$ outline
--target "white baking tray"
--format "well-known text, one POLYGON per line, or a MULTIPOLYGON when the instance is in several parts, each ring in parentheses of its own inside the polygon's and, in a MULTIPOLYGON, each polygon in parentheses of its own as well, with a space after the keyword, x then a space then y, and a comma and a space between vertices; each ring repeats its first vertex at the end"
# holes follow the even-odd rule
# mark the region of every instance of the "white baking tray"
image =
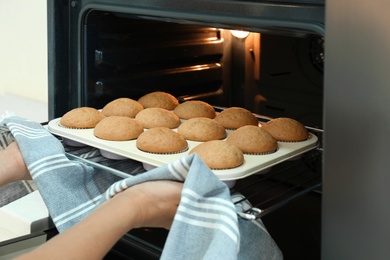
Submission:
MULTIPOLYGON (((52 133, 59 136, 113 153, 122 156, 155 166, 161 166, 174 161, 184 156, 188 155, 189 151, 202 142, 188 141, 188 149, 184 152, 176 154, 167 154, 167 155, 147 153, 140 150, 136 147, 136 140, 126 141, 109 141, 100 139, 94 136, 93 129, 71 129, 63 127, 59 124, 60 118, 49 121, 48 130, 52 133)), ((244 155, 244 163, 240 166, 232 169, 220 170, 212 170, 221 180, 225 181, 241 179, 254 174, 264 172, 271 167, 284 161, 291 159, 317 147, 318 145, 318 137, 310 132, 310 139, 300 142, 278 142, 278 150, 274 153, 263 155, 244 155)))

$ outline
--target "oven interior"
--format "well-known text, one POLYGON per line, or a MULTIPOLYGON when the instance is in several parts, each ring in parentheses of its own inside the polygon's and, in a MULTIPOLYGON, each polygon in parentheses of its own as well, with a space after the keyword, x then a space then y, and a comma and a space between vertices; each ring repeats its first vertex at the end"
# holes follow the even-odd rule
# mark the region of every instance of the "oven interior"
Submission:
POLYGON ((322 128, 322 111, 323 65, 324 57, 323 46, 324 40, 322 36, 314 35, 305 35, 301 37, 255 33, 218 28, 161 21, 155 17, 145 17, 141 18, 126 14, 92 10, 87 13, 83 21, 81 56, 82 67, 81 74, 81 97, 83 104, 95 107, 102 107, 113 99, 126 96, 136 99, 147 93, 159 90, 171 93, 182 100, 200 99, 220 107, 238 106, 245 107, 255 113, 272 117, 292 117, 309 126, 322 128))
MULTIPOLYGON (((306 125, 310 131, 319 136, 320 143, 318 148, 294 160, 289 160, 273 167, 269 172, 255 175, 239 180, 232 189, 243 193, 255 207, 264 210, 259 216, 287 259, 320 259, 321 215, 321 182, 323 98, 324 36, 315 33, 301 32, 260 31, 253 28, 249 31, 231 25, 209 26, 195 22, 182 21, 149 15, 135 15, 124 12, 88 9, 79 18, 78 38, 70 44, 76 48, 68 52, 78 59, 70 61, 69 76, 72 87, 61 88, 59 84, 51 87, 52 97, 49 101, 51 117, 59 117, 72 108, 79 106, 89 106, 100 108, 113 99, 123 97, 137 99, 147 93, 158 90, 174 94, 180 101, 193 100, 202 100, 211 104, 219 111, 232 106, 244 107, 256 114, 261 122, 278 117, 291 117, 306 125), (56 103, 61 95, 66 97, 56 103)), ((108 255, 106 259, 146 259, 158 259, 162 249, 167 232, 159 229, 140 229, 131 231, 121 239, 108 255)), ((113 167, 120 167, 116 161, 100 158, 94 161, 113 167)), ((67 146, 67 153, 78 155, 83 151, 67 146)))

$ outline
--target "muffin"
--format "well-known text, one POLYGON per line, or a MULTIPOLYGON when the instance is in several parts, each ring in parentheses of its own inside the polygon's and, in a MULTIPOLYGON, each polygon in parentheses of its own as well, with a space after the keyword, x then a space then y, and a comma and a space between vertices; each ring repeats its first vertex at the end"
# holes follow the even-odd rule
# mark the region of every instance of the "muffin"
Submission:
POLYGON ((173 110, 177 107, 179 103, 177 99, 172 95, 168 93, 159 91, 155 91, 157 92, 152 92, 145 95, 138 99, 138 102, 145 108, 153 107, 157 107, 169 110, 173 110))
POLYGON ((286 118, 282 117, 280 118, 276 118, 269 121, 261 125, 262 129, 268 131, 275 139, 279 141, 294 142, 303 141, 309 139, 309 133, 305 126, 296 120, 291 118, 286 118))
POLYGON ((126 141, 136 139, 144 130, 141 124, 134 119, 127 116, 110 116, 103 119, 95 126, 94 131, 95 136, 101 139, 113 141, 126 141))
POLYGON ((180 125, 178 129, 178 133, 182 135, 185 139, 195 141, 199 141, 203 142, 213 140, 217 140, 224 139, 227 134, 225 128, 217 122, 212 119, 208 118, 199 117, 197 118, 192 118, 184 122, 180 125))
POLYGON ((105 116, 127 116, 133 118, 143 109, 143 107, 138 101, 128 98, 118 98, 108 103, 103 107, 102 112, 105 116))
POLYGON ((242 152, 239 148, 224 141, 220 140, 211 140, 213 141, 208 141, 201 144, 193 148, 188 154, 197 153, 208 167, 212 169, 229 169, 238 167, 244 163, 244 157, 242 152))
POLYGON ((277 140, 269 133, 265 130, 258 126, 248 125, 239 128, 231 133, 226 139, 227 143, 237 146, 244 154, 265 154, 272 153, 276 151, 278 147, 277 140))
POLYGON ((156 107, 151 107, 143 110, 138 113, 135 118, 143 127, 147 129, 155 127, 160 127, 175 128, 179 126, 181 122, 178 116, 171 112, 165 109, 156 107))
POLYGON ((204 117, 213 119, 216 115, 216 113, 213 107, 209 104, 203 101, 194 100, 192 101, 187 101, 178 105, 174 110, 174 113, 181 119, 189 119, 197 117, 204 117))
POLYGON ((105 116, 98 110, 94 108, 90 107, 78 107, 80 108, 75 108, 71 110, 64 114, 60 120, 60 124, 65 127, 72 128, 79 128, 81 129, 94 128, 98 122, 100 122, 105 116))
POLYGON ((161 154, 165 154, 178 153, 184 151, 188 148, 188 144, 184 137, 178 133, 168 128, 164 127, 155 127, 150 129, 143 132, 138 138, 136 142, 136 147, 140 150, 145 152, 161 154))
POLYGON ((215 117, 215 120, 227 129, 237 129, 245 125, 256 125, 256 127, 259 123, 257 118, 250 111, 240 107, 231 107, 224 110, 215 117))

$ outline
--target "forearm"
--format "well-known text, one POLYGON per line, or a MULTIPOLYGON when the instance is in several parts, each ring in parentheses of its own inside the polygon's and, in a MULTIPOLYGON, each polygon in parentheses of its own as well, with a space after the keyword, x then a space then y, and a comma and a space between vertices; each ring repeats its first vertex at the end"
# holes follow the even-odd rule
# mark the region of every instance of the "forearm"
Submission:
POLYGON ((21 257, 20 259, 102 259, 110 249, 124 234, 132 228, 136 220, 136 215, 131 201, 130 201, 119 194, 98 208, 85 219, 66 231, 50 240, 45 244, 28 254, 21 257))
POLYGON ((146 182, 133 186, 118 194, 103 204, 83 220, 69 229, 50 240, 45 244, 33 251, 21 257, 21 259, 102 259, 114 244, 127 232, 133 228, 144 227, 158 227, 169 228, 171 224, 178 206, 182 187, 182 183, 167 181, 158 181, 154 182, 146 182))
POLYGON ((6 149, 0 152, 0 186, 15 181, 27 179, 31 179, 31 177, 24 162, 19 149, 18 145, 15 143, 11 143, 6 149))

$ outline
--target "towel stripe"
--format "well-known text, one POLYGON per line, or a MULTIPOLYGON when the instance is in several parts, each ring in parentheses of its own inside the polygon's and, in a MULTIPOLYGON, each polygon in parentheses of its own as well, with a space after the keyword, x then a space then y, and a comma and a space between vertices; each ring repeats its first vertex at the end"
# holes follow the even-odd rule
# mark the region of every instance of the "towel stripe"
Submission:
POLYGON ((211 223, 215 222, 216 220, 222 222, 221 225, 225 225, 234 232, 238 236, 239 232, 237 228, 237 222, 227 216, 223 215, 224 211, 220 211, 217 209, 218 207, 215 208, 215 211, 219 211, 219 212, 214 213, 210 213, 198 211, 189 208, 181 204, 180 204, 178 208, 178 212, 188 214, 188 217, 198 219, 198 220, 203 219, 202 221, 206 222, 211 223))
POLYGON ((68 211, 66 211, 59 215, 53 218, 53 221, 56 223, 63 223, 69 221, 69 219, 72 219, 80 214, 75 213, 78 212, 82 212, 82 213, 94 207, 96 207, 96 203, 100 200, 102 195, 99 195, 94 198, 86 202, 79 205, 80 206, 75 207, 68 211))
POLYGON ((53 170, 62 169, 62 170, 67 167, 74 167, 75 165, 73 163, 69 162, 65 164, 61 164, 50 167, 47 167, 41 170, 36 172, 37 173, 32 173, 30 172, 34 180, 38 178, 41 175, 47 172, 52 172, 53 170))
POLYGON ((187 209, 185 210, 188 214, 192 214, 193 216, 197 216, 205 218, 215 219, 224 218, 229 224, 236 225, 236 223, 232 223, 236 218, 236 212, 229 208, 215 204, 207 204, 207 202, 198 203, 193 201, 188 200, 184 198, 180 201, 182 202, 180 206, 183 207, 182 210, 187 209), (213 213, 206 213, 205 211, 209 212, 213 210, 213 213))
MULTIPOLYGON (((198 194, 192 190, 188 189, 183 189, 182 194, 182 195, 186 195, 189 197, 193 197, 194 199, 199 201, 206 200, 210 202, 221 203, 219 204, 225 205, 233 210, 234 213, 235 211, 234 207, 232 207, 232 205, 231 201, 227 201, 224 199, 216 197, 209 197, 207 198, 202 196, 198 194)), ((232 214, 235 216, 236 216, 236 214, 232 214)))
POLYGON ((231 205, 219 205, 214 202, 219 202, 219 201, 211 199, 205 199, 202 201, 197 201, 186 198, 188 197, 182 196, 181 201, 182 202, 191 206, 192 207, 198 208, 200 210, 215 210, 223 212, 225 214, 229 215, 230 217, 235 219, 237 216, 237 214, 234 208, 230 207, 227 207, 231 205))
POLYGON ((180 220, 189 224, 193 223, 197 226, 201 226, 207 228, 219 228, 236 242, 238 241, 239 233, 237 222, 237 214, 235 209, 232 204, 222 198, 212 197, 204 197, 189 189, 183 189, 180 204, 177 212, 180 216, 180 220), (218 221, 218 225, 214 224, 218 221))
POLYGON ((186 173, 187 174, 190 168, 190 165, 188 159, 190 157, 184 157, 179 160, 173 163, 175 165, 180 165, 186 173))
POLYGON ((206 228, 215 229, 222 231, 224 233, 230 238, 234 241, 234 243, 238 244, 239 238, 237 235, 233 233, 230 229, 223 225, 219 223, 213 223, 202 221, 191 219, 184 216, 179 212, 175 215, 175 220, 180 221, 193 226, 198 226, 206 228))
POLYGON ((50 136, 50 134, 47 130, 43 129, 36 129, 22 125, 13 123, 9 123, 8 125, 10 130, 11 130, 14 137, 19 136, 23 136, 27 138, 34 139, 50 136))
POLYGON ((41 134, 35 133, 26 133, 15 131, 13 133, 14 137, 22 136, 29 139, 39 139, 44 138, 48 136, 47 134, 39 133, 41 134))
POLYGON ((172 164, 169 164, 168 166, 168 170, 177 180, 182 181, 184 180, 184 178, 182 174, 175 168, 174 168, 172 164))
POLYGON ((48 131, 43 128, 38 129, 34 127, 30 127, 22 124, 14 123, 11 122, 7 124, 7 125, 12 132, 15 130, 19 130, 22 131, 22 130, 26 132, 44 132, 48 133, 46 132, 48 131))
POLYGON ((121 182, 117 182, 112 185, 111 186, 108 190, 110 194, 110 197, 112 197, 117 193, 122 191, 128 188, 128 184, 127 186, 126 181, 119 181, 121 182))
POLYGON ((168 165, 168 169, 171 174, 178 180, 180 181, 184 181, 188 173, 189 167, 188 163, 186 160, 186 158, 183 158, 173 163, 171 163, 168 165))
POLYGON ((48 156, 45 157, 30 163, 29 166, 30 169, 32 169, 37 165, 41 164, 43 162, 51 160, 57 158, 66 158, 64 154, 56 154, 48 156))
MULTIPOLYGON (((59 156, 61 157, 57 159, 57 158, 50 156, 51 157, 47 157, 43 158, 43 159, 39 165, 31 165, 28 167, 31 174, 35 174, 33 173, 38 172, 44 168, 52 165, 65 164, 70 163, 70 161, 64 156, 59 156), (51 160, 54 159, 56 160, 51 160)), ((71 164, 75 166, 75 164, 73 163, 71 164)))

